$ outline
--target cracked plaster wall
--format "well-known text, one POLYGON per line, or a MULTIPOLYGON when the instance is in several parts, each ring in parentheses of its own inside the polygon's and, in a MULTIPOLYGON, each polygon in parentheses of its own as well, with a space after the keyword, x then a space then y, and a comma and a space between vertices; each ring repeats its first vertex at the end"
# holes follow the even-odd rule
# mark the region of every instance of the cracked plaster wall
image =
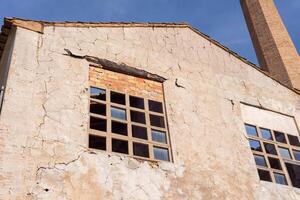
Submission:
POLYGON ((164 199, 273 199, 300 199, 300 190, 259 181, 254 161, 245 135, 239 101, 263 107, 294 116, 300 124, 300 99, 298 95, 277 83, 208 41, 187 28, 105 27, 100 28, 45 27, 44 34, 40 34, 18 27, 0 122, 0 199, 117 199, 149 199, 153 200, 164 199), (167 111, 174 158, 174 163, 153 163, 138 161, 130 158, 87 149, 88 91, 88 61, 65 56, 64 47, 76 54, 95 56, 142 69, 162 76, 168 79, 164 84, 167 111))

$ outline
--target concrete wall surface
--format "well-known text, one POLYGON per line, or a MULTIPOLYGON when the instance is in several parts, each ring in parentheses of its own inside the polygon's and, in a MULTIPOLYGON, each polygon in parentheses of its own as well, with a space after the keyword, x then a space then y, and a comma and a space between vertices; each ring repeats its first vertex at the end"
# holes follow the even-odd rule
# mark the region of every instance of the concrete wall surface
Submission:
POLYGON ((300 200, 300 190, 292 187, 259 181, 254 160, 248 143, 241 112, 241 102, 269 109, 295 117, 296 123, 300 125, 300 96, 210 42, 188 28, 114 27, 82 28, 46 26, 43 34, 20 28, 17 28, 12 57, 0 121, 0 200, 27 200, 44 199, 55 200, 80 199, 84 200, 109 199, 118 200, 201 199, 205 200, 210 199, 247 200, 251 199, 270 200, 300 200), (165 100, 174 162, 164 162, 154 163, 88 149, 89 83, 89 64, 86 60, 65 56, 65 48, 78 55, 90 55, 135 67, 167 78, 164 84, 165 100))

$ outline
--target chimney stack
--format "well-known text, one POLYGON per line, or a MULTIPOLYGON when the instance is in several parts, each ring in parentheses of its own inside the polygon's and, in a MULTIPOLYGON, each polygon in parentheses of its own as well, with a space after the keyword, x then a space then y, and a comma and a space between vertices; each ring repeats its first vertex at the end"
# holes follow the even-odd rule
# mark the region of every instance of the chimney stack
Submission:
POLYGON ((282 21, 274 3, 273 0, 240 0, 241 4, 248 27, 259 63, 263 70, 269 72, 272 77, 289 87, 300 90, 300 58, 294 45, 282 21))

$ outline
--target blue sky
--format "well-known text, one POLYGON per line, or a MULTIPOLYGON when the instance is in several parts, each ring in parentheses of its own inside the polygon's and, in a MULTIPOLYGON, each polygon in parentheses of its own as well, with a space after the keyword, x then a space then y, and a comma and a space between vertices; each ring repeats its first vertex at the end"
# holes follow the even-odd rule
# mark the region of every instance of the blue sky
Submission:
MULTIPOLYGON (((231 49, 255 63, 257 63, 256 58, 240 6, 239 0, 1 0, 0 5, 0 16, 1 20, 0 25, 2 25, 2 20, 4 16, 10 16, 40 20, 59 21, 124 21, 147 22, 187 22, 201 31, 209 35, 231 49)), ((275 0, 280 13, 292 37, 299 52, 300 52, 300 28, 299 24, 300 14, 300 0, 275 0)))

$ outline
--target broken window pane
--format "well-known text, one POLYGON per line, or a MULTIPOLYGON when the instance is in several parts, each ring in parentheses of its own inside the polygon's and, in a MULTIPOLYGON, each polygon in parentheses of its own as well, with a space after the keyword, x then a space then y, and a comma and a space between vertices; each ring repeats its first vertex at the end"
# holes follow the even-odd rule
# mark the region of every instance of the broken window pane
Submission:
POLYGON ((268 157, 268 158, 271 168, 281 170, 282 168, 280 162, 280 160, 276 158, 268 157))
POLYGON ((266 167, 267 166, 266 163, 264 156, 256 155, 254 155, 254 157, 256 165, 262 166, 266 167))
POLYGON ((123 140, 113 139, 112 140, 112 151, 115 152, 121 153, 128 154, 128 142, 123 140))
POLYGON ((258 169, 258 172, 260 180, 271 182, 272 182, 272 181, 269 171, 258 169))
POLYGON ((300 161, 300 151, 293 150, 293 152, 295 159, 296 160, 300 161))
POLYGON ((297 136, 289 135, 288 133, 288 138, 291 145, 300 147, 300 143, 298 137, 297 136))
POLYGON ((151 130, 152 138, 152 140, 158 142, 163 143, 167 143, 166 137, 166 133, 161 131, 153 130, 151 130))
POLYGON ((138 156, 145 157, 149 158, 149 152, 148 145, 139 143, 135 143, 134 141, 133 146, 133 151, 134 155, 138 156))
POLYGON ((97 136, 93 135, 89 135, 89 148, 97 149, 102 150, 106 150, 106 138, 104 137, 97 136))
POLYGON ((153 147, 154 153, 154 158, 158 160, 169 161, 169 154, 168 149, 156 147, 153 147))
POLYGON ((247 135, 252 136, 257 136, 257 131, 256 127, 251 125, 245 124, 245 128, 246 128, 247 135))
POLYGON ((150 114, 150 122, 151 126, 153 126, 165 128, 164 117, 150 114))
POLYGON ((145 115, 146 114, 141 112, 135 111, 130 110, 132 111, 130 111, 131 121, 145 124, 146 122, 145 115))
POLYGON ((280 154, 283 158, 291 159, 291 155, 289 151, 290 150, 282 147, 278 147, 280 154))
POLYGON ((119 104, 125 105, 125 94, 120 93, 111 91, 111 102, 119 104))
POLYGON ((277 153, 276 148, 274 144, 266 143, 264 143, 264 148, 265 146, 266 153, 270 154, 277 155, 277 153))
POLYGON ((286 143, 287 143, 285 136, 285 134, 281 132, 275 131, 274 132, 275 138, 277 142, 286 143))
POLYGON ((273 138, 270 130, 268 129, 260 128, 260 132, 262 137, 265 139, 269 140, 273 140, 273 138))
POLYGON ((163 106, 161 102, 153 101, 154 100, 150 100, 148 101, 149 105, 149 110, 155 112, 163 113, 163 106))
POLYGON ((289 163, 285 163, 289 175, 293 186, 299 188, 300 188, 300 165, 293 164, 289 163))
POLYGON ((90 101, 90 112, 92 113, 101 115, 106 116, 106 105, 104 104, 99 103, 94 101, 90 101))
POLYGON ((128 133, 127 128, 127 124, 118 122, 116 121, 112 121, 112 124, 111 129, 112 133, 120 134, 121 135, 126 135, 127 137, 128 133))
POLYGON ((262 148, 260 142, 255 140, 250 139, 249 142, 251 149, 251 150, 258 151, 262 152, 262 148))
POLYGON ((148 139, 147 132, 147 128, 134 125, 132 125, 132 136, 138 138, 147 140, 148 139))
POLYGON ((106 91, 103 89, 94 87, 90 87, 90 97, 96 99, 102 100, 105 101, 106 99, 106 91))
POLYGON ((107 129, 106 126, 107 128, 106 124, 106 120, 104 119, 102 119, 90 116, 90 128, 93 129, 106 132, 107 129))
POLYGON ((124 109, 113 107, 111 107, 111 117, 123 120, 126 120, 126 110, 124 109))
POLYGON ((276 173, 274 173, 275 182, 279 184, 286 185, 287 185, 287 182, 285 177, 284 174, 276 173))
POLYGON ((142 98, 131 96, 130 97, 130 106, 133 107, 137 108, 144 109, 144 99, 142 98))

